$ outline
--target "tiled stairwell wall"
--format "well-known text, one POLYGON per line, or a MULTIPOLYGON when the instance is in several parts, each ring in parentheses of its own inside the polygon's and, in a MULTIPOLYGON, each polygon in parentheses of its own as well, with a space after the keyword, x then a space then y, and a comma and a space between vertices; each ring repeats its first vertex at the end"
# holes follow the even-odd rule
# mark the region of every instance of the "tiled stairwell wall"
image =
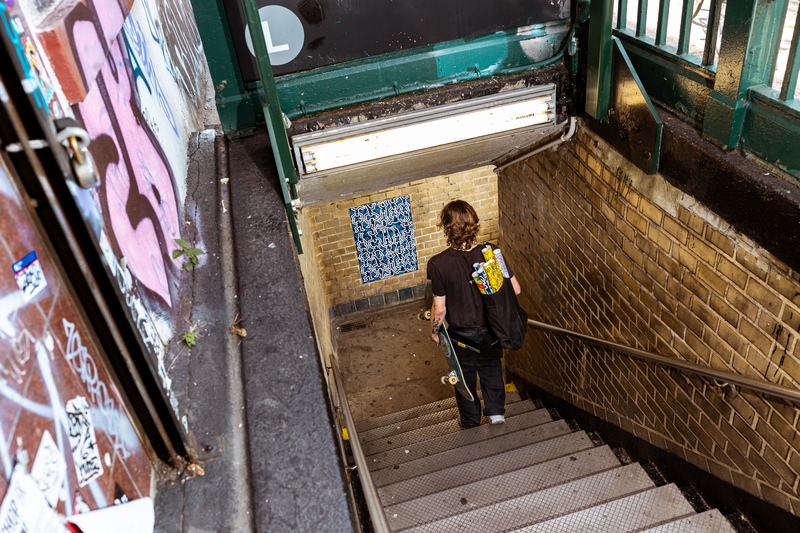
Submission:
MULTIPOLYGON (((800 276, 693 199, 668 184, 661 176, 646 176, 583 126, 571 141, 504 170, 498 178, 501 241, 523 285, 522 305, 534 319, 645 350, 795 387, 800 379, 800 276)), ((798 407, 745 390, 732 400, 706 379, 664 369, 545 332, 531 330, 523 350, 506 353, 507 368, 540 387, 776 505, 800 515, 800 448, 798 407)))

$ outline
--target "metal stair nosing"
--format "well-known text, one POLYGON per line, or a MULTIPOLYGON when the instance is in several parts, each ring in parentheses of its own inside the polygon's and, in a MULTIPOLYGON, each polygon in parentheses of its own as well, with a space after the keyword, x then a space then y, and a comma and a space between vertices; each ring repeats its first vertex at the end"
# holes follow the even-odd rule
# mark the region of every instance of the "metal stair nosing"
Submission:
POLYGON ((563 435, 569 434, 573 431, 564 420, 556 420, 551 422, 507 434, 484 441, 480 441, 474 444, 451 449, 431 455, 371 471, 373 481, 376 486, 380 487, 413 478, 427 473, 462 464, 485 457, 490 454, 501 453, 563 435))
MULTIPOLYGON (((443 410, 419 416, 415 418, 393 423, 363 432, 359 429, 359 434, 362 444, 383 438, 389 437, 424 427, 426 427, 447 421, 459 419, 457 406, 452 408, 443 410)), ((506 403, 505 407, 507 416, 512 416, 529 411, 536 410, 535 404, 528 400, 517 402, 506 403)))
POLYGON ((545 408, 532 411, 508 418, 504 424, 495 425, 483 424, 479 427, 466 430, 461 429, 456 420, 456 430, 444 432, 437 432, 438 428, 429 428, 429 433, 420 430, 415 436, 419 439, 406 445, 401 444, 383 449, 368 451, 369 446, 364 447, 370 469, 378 469, 414 459, 431 455, 456 447, 467 445, 479 441, 550 422, 552 418, 545 408), (426 435, 434 435, 430 438, 423 439, 426 435))
POLYGON ((694 514, 694 510, 677 487, 673 483, 606 502, 596 506, 525 527, 514 531, 514 533, 549 533, 555 531, 579 531, 583 533, 605 533, 611 531, 618 533, 634 532, 646 527, 694 514))
MULTIPOLYGON (((635 463, 607 470, 558 485, 503 501, 489 506, 475 509, 403 531, 416 533, 427 532, 478 531, 485 533, 507 531, 575 512, 609 500, 652 488, 654 484, 640 465, 635 463)), ((393 518, 391 513, 387 515, 391 527, 393 518)))
POLYGON ((640 533, 735 533, 734 529, 725 517, 716 509, 713 509, 694 515, 689 516, 640 531, 640 533))
MULTIPOLYGON (((365 432, 372 429, 414 418, 442 410, 456 407, 456 401, 454 395, 450 397, 388 414, 359 421, 356 421, 356 427, 359 432, 365 432)), ((521 401, 520 393, 506 393, 506 404, 521 401)))
MULTIPOLYGON (((465 479, 465 483, 393 505, 386 505, 387 516, 393 516, 391 524, 398 529, 419 525, 457 515, 470 508, 488 508, 494 504, 599 473, 605 471, 620 468, 620 463, 607 445, 602 447, 586 449, 550 460, 482 478, 465 479)), ((382 498, 384 505, 389 499, 382 498)))
POLYGON ((461 487, 519 470, 539 465, 546 471, 554 460, 567 457, 567 463, 574 462, 574 457, 588 457, 587 460, 609 456, 611 463, 607 467, 619 466, 619 462, 607 446, 596 448, 586 433, 581 431, 564 435, 498 454, 491 454, 475 461, 454 466, 378 488, 378 492, 385 507, 451 489, 455 487, 461 487), (581 453, 588 450, 600 450, 592 454, 587 455, 581 453))

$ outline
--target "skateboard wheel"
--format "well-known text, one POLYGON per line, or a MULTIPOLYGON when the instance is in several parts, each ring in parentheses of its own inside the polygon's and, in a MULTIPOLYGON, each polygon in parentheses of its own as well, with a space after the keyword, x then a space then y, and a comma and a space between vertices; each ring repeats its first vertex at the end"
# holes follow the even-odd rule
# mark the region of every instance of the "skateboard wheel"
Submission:
POLYGON ((449 376, 448 381, 451 385, 456 385, 458 382, 458 378, 455 376, 449 376))
POLYGON ((443 384, 447 384, 449 379, 448 376, 443 376, 441 377, 441 381, 443 384))
POLYGON ((426 320, 430 320, 432 315, 430 310, 426 310, 423 315, 426 320))

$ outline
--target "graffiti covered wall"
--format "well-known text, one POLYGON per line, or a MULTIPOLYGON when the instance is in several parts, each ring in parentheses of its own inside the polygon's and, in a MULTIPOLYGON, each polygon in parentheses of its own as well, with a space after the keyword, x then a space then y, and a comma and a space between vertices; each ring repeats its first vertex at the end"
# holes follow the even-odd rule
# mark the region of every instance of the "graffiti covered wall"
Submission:
MULTIPOLYGON (((90 151, 97 164, 102 184, 93 190, 74 189, 76 200, 99 242, 105 260, 118 285, 164 391, 176 415, 188 432, 185 408, 171 376, 171 342, 178 320, 182 287, 181 266, 170 257, 186 226, 198 227, 195 214, 182 212, 186 196, 187 146, 191 134, 207 127, 208 71, 189 0, 54 0, 39 2, 0 0, 8 31, 17 37, 20 58, 41 96, 41 107, 54 118, 72 117, 85 127, 91 139, 90 151)), ((60 510, 69 515, 77 507, 72 480, 87 508, 105 507, 121 494, 133 498, 150 494, 150 466, 109 378, 94 360, 98 349, 89 340, 91 336, 70 306, 46 260, 39 256, 48 286, 25 306, 20 289, 0 284, 0 361, 2 406, 0 410, 0 464, 8 480, 16 451, 21 445, 36 463, 37 446, 56 449, 67 465, 66 498, 61 490, 60 510), (78 444, 100 452, 80 468, 70 457, 69 421, 77 428, 94 427, 78 444), (42 421, 19 426, 20 413, 26 409, 42 421)), ((8 263, 18 262, 38 246, 16 243, 8 263)), ((6 193, 1 211, 7 220, 15 206, 6 193)), ((0 497, 5 491, 5 481, 0 481, 0 497)))
POLYGON ((102 363, 99 350, 63 282, 9 177, 9 171, 0 159, 0 212, 4 213, 0 243, 2 262, 0 282, 0 461, 0 497, 6 494, 15 463, 28 461, 30 474, 50 506, 62 514, 69 515, 150 495, 151 471, 149 460, 128 417, 117 389, 102 363))
POLYGON ((180 266, 172 261, 171 253, 184 225, 196 223, 181 211, 186 196, 187 142, 191 133, 203 129, 207 69, 189 0, 139 0, 135 2, 63 2, 25 3, 18 12, 35 48, 39 51, 38 61, 49 78, 53 115, 74 116, 87 130, 91 138, 90 150, 101 174, 101 186, 93 192, 76 191, 86 217, 95 228, 106 259, 130 309, 132 318, 153 360, 164 389, 179 419, 184 417, 169 374, 168 345, 175 327, 180 286, 180 266))

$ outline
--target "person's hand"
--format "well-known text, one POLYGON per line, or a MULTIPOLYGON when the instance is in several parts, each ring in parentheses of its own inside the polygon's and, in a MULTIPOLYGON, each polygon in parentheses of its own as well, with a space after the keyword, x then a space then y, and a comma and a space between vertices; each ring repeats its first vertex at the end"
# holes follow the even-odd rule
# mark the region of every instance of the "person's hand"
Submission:
POLYGON ((431 332, 430 336, 431 340, 437 344, 437 345, 440 344, 440 339, 438 333, 431 332))

